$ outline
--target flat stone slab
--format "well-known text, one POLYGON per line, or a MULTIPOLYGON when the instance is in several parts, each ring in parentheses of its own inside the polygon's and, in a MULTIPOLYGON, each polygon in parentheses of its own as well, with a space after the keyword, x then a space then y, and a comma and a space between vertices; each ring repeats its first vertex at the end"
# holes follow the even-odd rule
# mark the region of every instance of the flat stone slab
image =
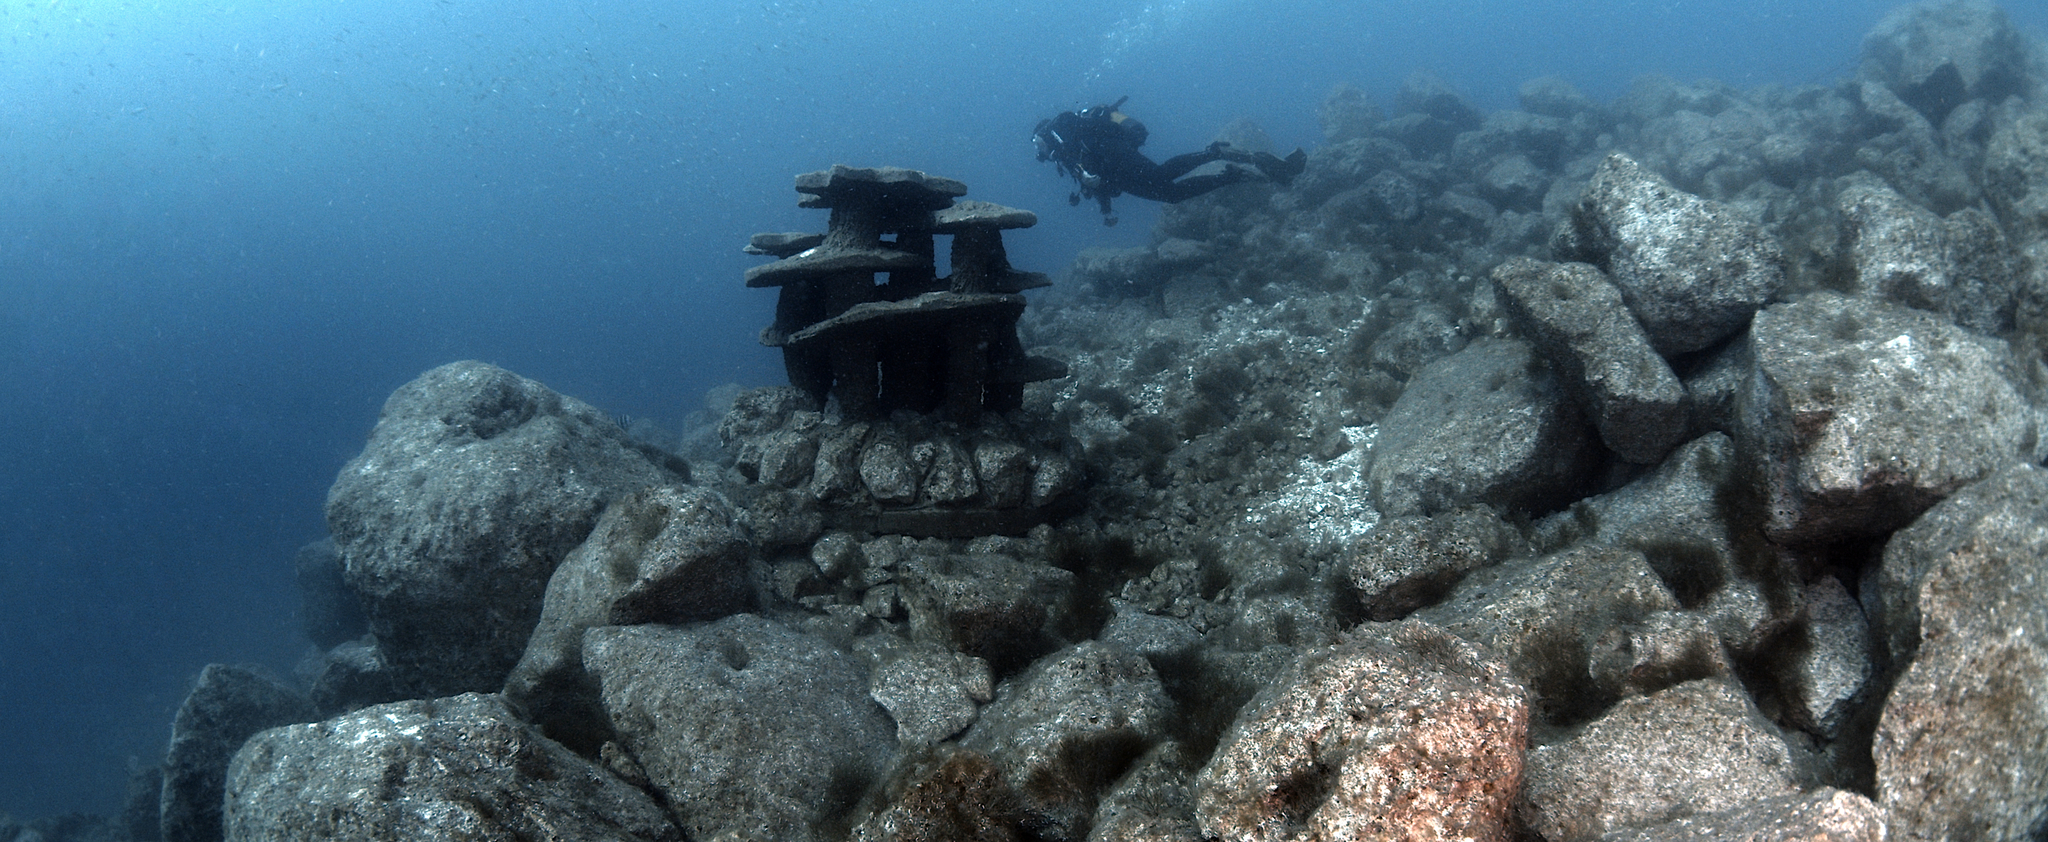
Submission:
POLYGON ((1019 293, 1027 290, 1051 286, 1053 282, 1046 273, 1017 271, 1009 271, 996 276, 989 284, 991 293, 1019 293))
POLYGON ((982 226, 1003 230, 1029 228, 1037 224, 1037 215, 1031 211, 1013 208, 986 201, 970 200, 957 203, 934 214, 934 233, 953 234, 965 229, 982 226))
POLYGON ((754 234, 751 238, 748 245, 743 248, 744 253, 756 255, 770 255, 780 258, 787 258, 816 247, 824 242, 826 235, 821 233, 789 232, 766 232, 754 234))
POLYGON ((991 372, 990 381, 997 383, 1029 383, 1062 378, 1068 375, 1069 369, 1065 362, 1044 357, 1026 356, 1016 362, 998 367, 991 372))
POLYGON ((803 195, 799 202, 801 208, 832 208, 848 202, 861 203, 885 202, 902 207, 908 206, 934 211, 950 206, 954 198, 965 195, 968 187, 962 182, 909 169, 893 167, 859 168, 835 165, 830 169, 801 174, 795 178, 796 191, 803 195))
POLYGON ((793 347, 824 337, 860 327, 891 323, 900 328, 905 320, 1007 315, 1011 318, 1021 315, 1026 302, 1022 296, 1007 294, 959 294, 947 292, 933 292, 902 301, 867 302, 853 306, 843 313, 790 334, 785 345, 793 347))
POLYGON ((773 287, 842 273, 902 271, 928 267, 928 259, 915 253, 891 249, 834 249, 814 248, 776 262, 755 267, 745 273, 745 285, 750 288, 773 287))

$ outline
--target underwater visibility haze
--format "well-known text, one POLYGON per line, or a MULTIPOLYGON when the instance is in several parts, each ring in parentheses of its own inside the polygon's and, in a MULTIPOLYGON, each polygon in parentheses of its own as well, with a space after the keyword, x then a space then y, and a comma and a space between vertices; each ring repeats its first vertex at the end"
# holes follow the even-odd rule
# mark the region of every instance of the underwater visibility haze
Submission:
MULTIPOLYGON (((1510 107, 1521 82, 1554 74, 1604 103, 1644 72, 1738 86, 1829 84, 1854 73, 1861 38, 1894 4, 1880 0, 1641 2, 1122 0, 1115 2, 531 2, 299 0, 260 3, 0 0, 0 811, 23 817, 118 810, 130 765, 157 762, 176 706, 206 662, 259 663, 285 675, 312 646, 298 631, 292 557, 323 534, 323 497, 393 389, 439 364, 474 358, 515 371, 614 414, 679 428, 714 386, 781 384, 781 359, 756 341, 774 300, 740 281, 760 260, 739 252, 754 231, 816 229, 821 218, 795 206, 791 177, 836 164, 907 167, 967 182, 971 197, 1036 211, 1040 224, 1007 237, 1013 264, 1057 275, 1083 248, 1146 244, 1158 211, 1127 197, 1111 229, 1031 152, 1031 126, 1057 111, 1117 100, 1149 126, 1154 158, 1201 148, 1224 124, 1247 117, 1284 149, 1321 144, 1316 107, 1336 84, 1356 84, 1384 106, 1412 71, 1432 72, 1486 111, 1510 107)), ((2038 38, 2048 9, 2016 3, 2007 13, 2038 38)))

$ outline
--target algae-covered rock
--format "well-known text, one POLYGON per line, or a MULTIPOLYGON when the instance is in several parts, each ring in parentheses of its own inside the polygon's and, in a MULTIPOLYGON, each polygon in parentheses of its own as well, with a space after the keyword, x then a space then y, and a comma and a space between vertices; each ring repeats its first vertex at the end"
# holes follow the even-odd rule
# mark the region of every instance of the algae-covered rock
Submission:
POLYGON ((327 497, 327 523, 342 557, 348 583, 360 596, 398 692, 408 696, 442 696, 468 691, 496 691, 520 656, 538 617, 548 579, 562 559, 588 536, 606 504, 641 488, 687 481, 686 469, 637 444, 615 423, 591 406, 500 368, 464 361, 436 368, 393 392, 362 453, 344 467, 327 497))
POLYGON ((1737 440, 1769 506, 1769 531, 1782 542, 1811 543, 1882 534, 1901 527, 1947 495, 2016 459, 2039 458, 2042 446, 2039 410, 2028 403, 2005 373, 2010 364, 2004 343, 1971 333, 1928 314, 1871 300, 1820 292, 1799 302, 1775 306, 1761 315, 1750 333, 1757 373, 1740 400, 1737 440))
POLYGON ((551 741, 517 717, 499 696, 467 693, 459 697, 378 705, 334 720, 267 730, 253 738, 234 758, 225 802, 226 838, 235 842, 281 842, 311 838, 364 842, 433 839, 515 840, 543 838, 577 842, 681 842, 684 836, 656 801, 606 770, 551 741))
POLYGON ((1469 574, 1440 604, 1411 615, 1484 646, 1512 670, 1527 689, 1535 718, 1547 724, 1572 724, 1586 719, 1625 694, 1641 689, 1635 682, 1662 679, 1665 684, 1716 672, 1715 643, 1710 634, 1677 629, 1678 646, 1634 647, 1631 640, 1653 631, 1652 620, 1681 606, 1641 552, 1591 543, 1540 557, 1516 559, 1469 574), (1614 670, 1597 670, 1596 657, 1627 654, 1628 666, 1614 670))
POLYGON ((1730 810, 1761 799, 1794 795, 1803 788, 1794 754, 1769 722, 1761 717, 1737 685, 1719 678, 1684 683, 1653 695, 1626 700, 1567 741, 1538 747, 1529 754, 1522 818, 1545 839, 1570 842, 1595 838, 1609 831, 1664 822, 1686 815, 1730 810))
POLYGON ((1554 376, 1538 362, 1529 345, 1516 341, 1481 341, 1428 367, 1416 376, 1382 420, 1370 477, 1375 501, 1384 516, 1431 514, 1476 502, 1521 509, 1542 509, 1556 505, 1580 474, 1588 436, 1581 415, 1569 404, 1554 376))
POLYGON ((1594 263, 1610 276, 1656 350, 1666 356, 1705 349, 1739 332, 1785 281, 1785 258, 1779 244, 1759 227, 1729 207, 1678 190, 1625 156, 1614 154, 1603 162, 1552 246, 1560 259, 1594 263))
POLYGON ((868 696, 868 676, 848 652, 757 615, 740 614, 708 624, 682 628, 650 625, 597 627, 584 633, 583 662, 596 681, 620 746, 634 758, 693 839, 710 839, 727 832, 798 842, 838 838, 851 823, 849 812, 893 760, 897 740, 887 713, 868 696))
POLYGON ((988 660, 1003 675, 1058 647, 1054 632, 1065 613, 1075 581, 1072 572, 998 553, 968 553, 913 557, 897 571, 902 597, 909 616, 909 631, 914 638, 988 660))
POLYGON ((1143 658, 1090 640, 1040 659, 1029 670, 1006 683, 961 743, 968 749, 984 752, 1005 771, 1006 780, 1016 789, 1027 824, 1048 839, 1077 840, 1083 837, 1103 789, 1122 775, 1139 756, 1164 737, 1174 710, 1151 664, 1143 658))
POLYGON ((504 693, 557 738, 579 749, 592 752, 608 738, 595 688, 585 674, 581 652, 585 630, 596 626, 707 621, 746 610, 754 604, 754 584, 748 568, 747 547, 728 506, 717 494, 698 488, 661 486, 641 490, 609 505, 588 539, 571 552, 549 580, 541 616, 522 658, 508 678, 504 693))
POLYGON ((305 697, 257 669, 219 664, 208 665, 178 710, 164 764, 160 803, 161 838, 167 842, 214 842, 223 834, 222 800, 231 761, 239 748, 252 736, 267 729, 311 720, 313 712, 305 697))
POLYGON ((1512 805, 1521 784, 1529 709, 1521 687, 1506 667, 1438 627, 1412 620, 1393 625, 1366 624, 1330 648, 1309 651, 1251 700, 1195 783, 1196 818, 1205 835, 1233 842, 1342 839, 1481 840, 1504 842, 1512 836, 1512 805))

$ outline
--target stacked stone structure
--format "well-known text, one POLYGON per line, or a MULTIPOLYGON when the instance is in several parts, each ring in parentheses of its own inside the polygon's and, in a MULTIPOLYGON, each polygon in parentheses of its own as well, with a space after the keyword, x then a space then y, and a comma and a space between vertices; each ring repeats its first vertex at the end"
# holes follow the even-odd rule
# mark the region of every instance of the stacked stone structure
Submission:
POLYGON ((837 399, 842 417, 874 420, 900 408, 920 413, 942 412, 948 420, 971 424, 983 414, 1019 408, 1025 383, 1066 376, 1063 363, 1026 355, 1015 328, 1026 304, 1022 291, 1050 283, 1044 274, 1017 271, 1008 264, 1001 231, 1036 225, 1033 213, 980 201, 954 202, 967 191, 961 182, 906 169, 837 167, 796 177, 800 207, 831 210, 826 234, 768 233, 755 235, 745 251, 780 258, 746 272, 747 286, 780 288, 775 322, 762 333, 762 344, 783 349, 789 382, 821 405, 828 397, 837 399), (937 278, 935 237, 951 236, 951 276, 937 278))

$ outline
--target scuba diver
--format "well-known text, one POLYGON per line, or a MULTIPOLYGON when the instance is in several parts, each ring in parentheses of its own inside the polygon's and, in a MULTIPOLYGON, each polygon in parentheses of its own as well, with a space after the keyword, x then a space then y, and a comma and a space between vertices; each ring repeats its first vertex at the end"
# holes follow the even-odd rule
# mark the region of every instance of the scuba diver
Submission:
POLYGON ((1228 185, 1262 177, 1286 186, 1306 168, 1306 153, 1298 148, 1284 160, 1267 152, 1242 152, 1223 142, 1211 143, 1205 150, 1179 155, 1157 164, 1138 150, 1149 134, 1143 123, 1117 110, 1130 97, 1126 96, 1109 105, 1099 105, 1076 112, 1064 112, 1040 122, 1032 135, 1039 161, 1054 161, 1060 173, 1076 179, 1080 188, 1069 196, 1070 205, 1077 205, 1083 197, 1097 200, 1107 226, 1118 222, 1111 208, 1111 199, 1123 193, 1165 203, 1177 203, 1228 185), (1180 178, 1199 166, 1218 160, 1232 162, 1219 173, 1180 178))

